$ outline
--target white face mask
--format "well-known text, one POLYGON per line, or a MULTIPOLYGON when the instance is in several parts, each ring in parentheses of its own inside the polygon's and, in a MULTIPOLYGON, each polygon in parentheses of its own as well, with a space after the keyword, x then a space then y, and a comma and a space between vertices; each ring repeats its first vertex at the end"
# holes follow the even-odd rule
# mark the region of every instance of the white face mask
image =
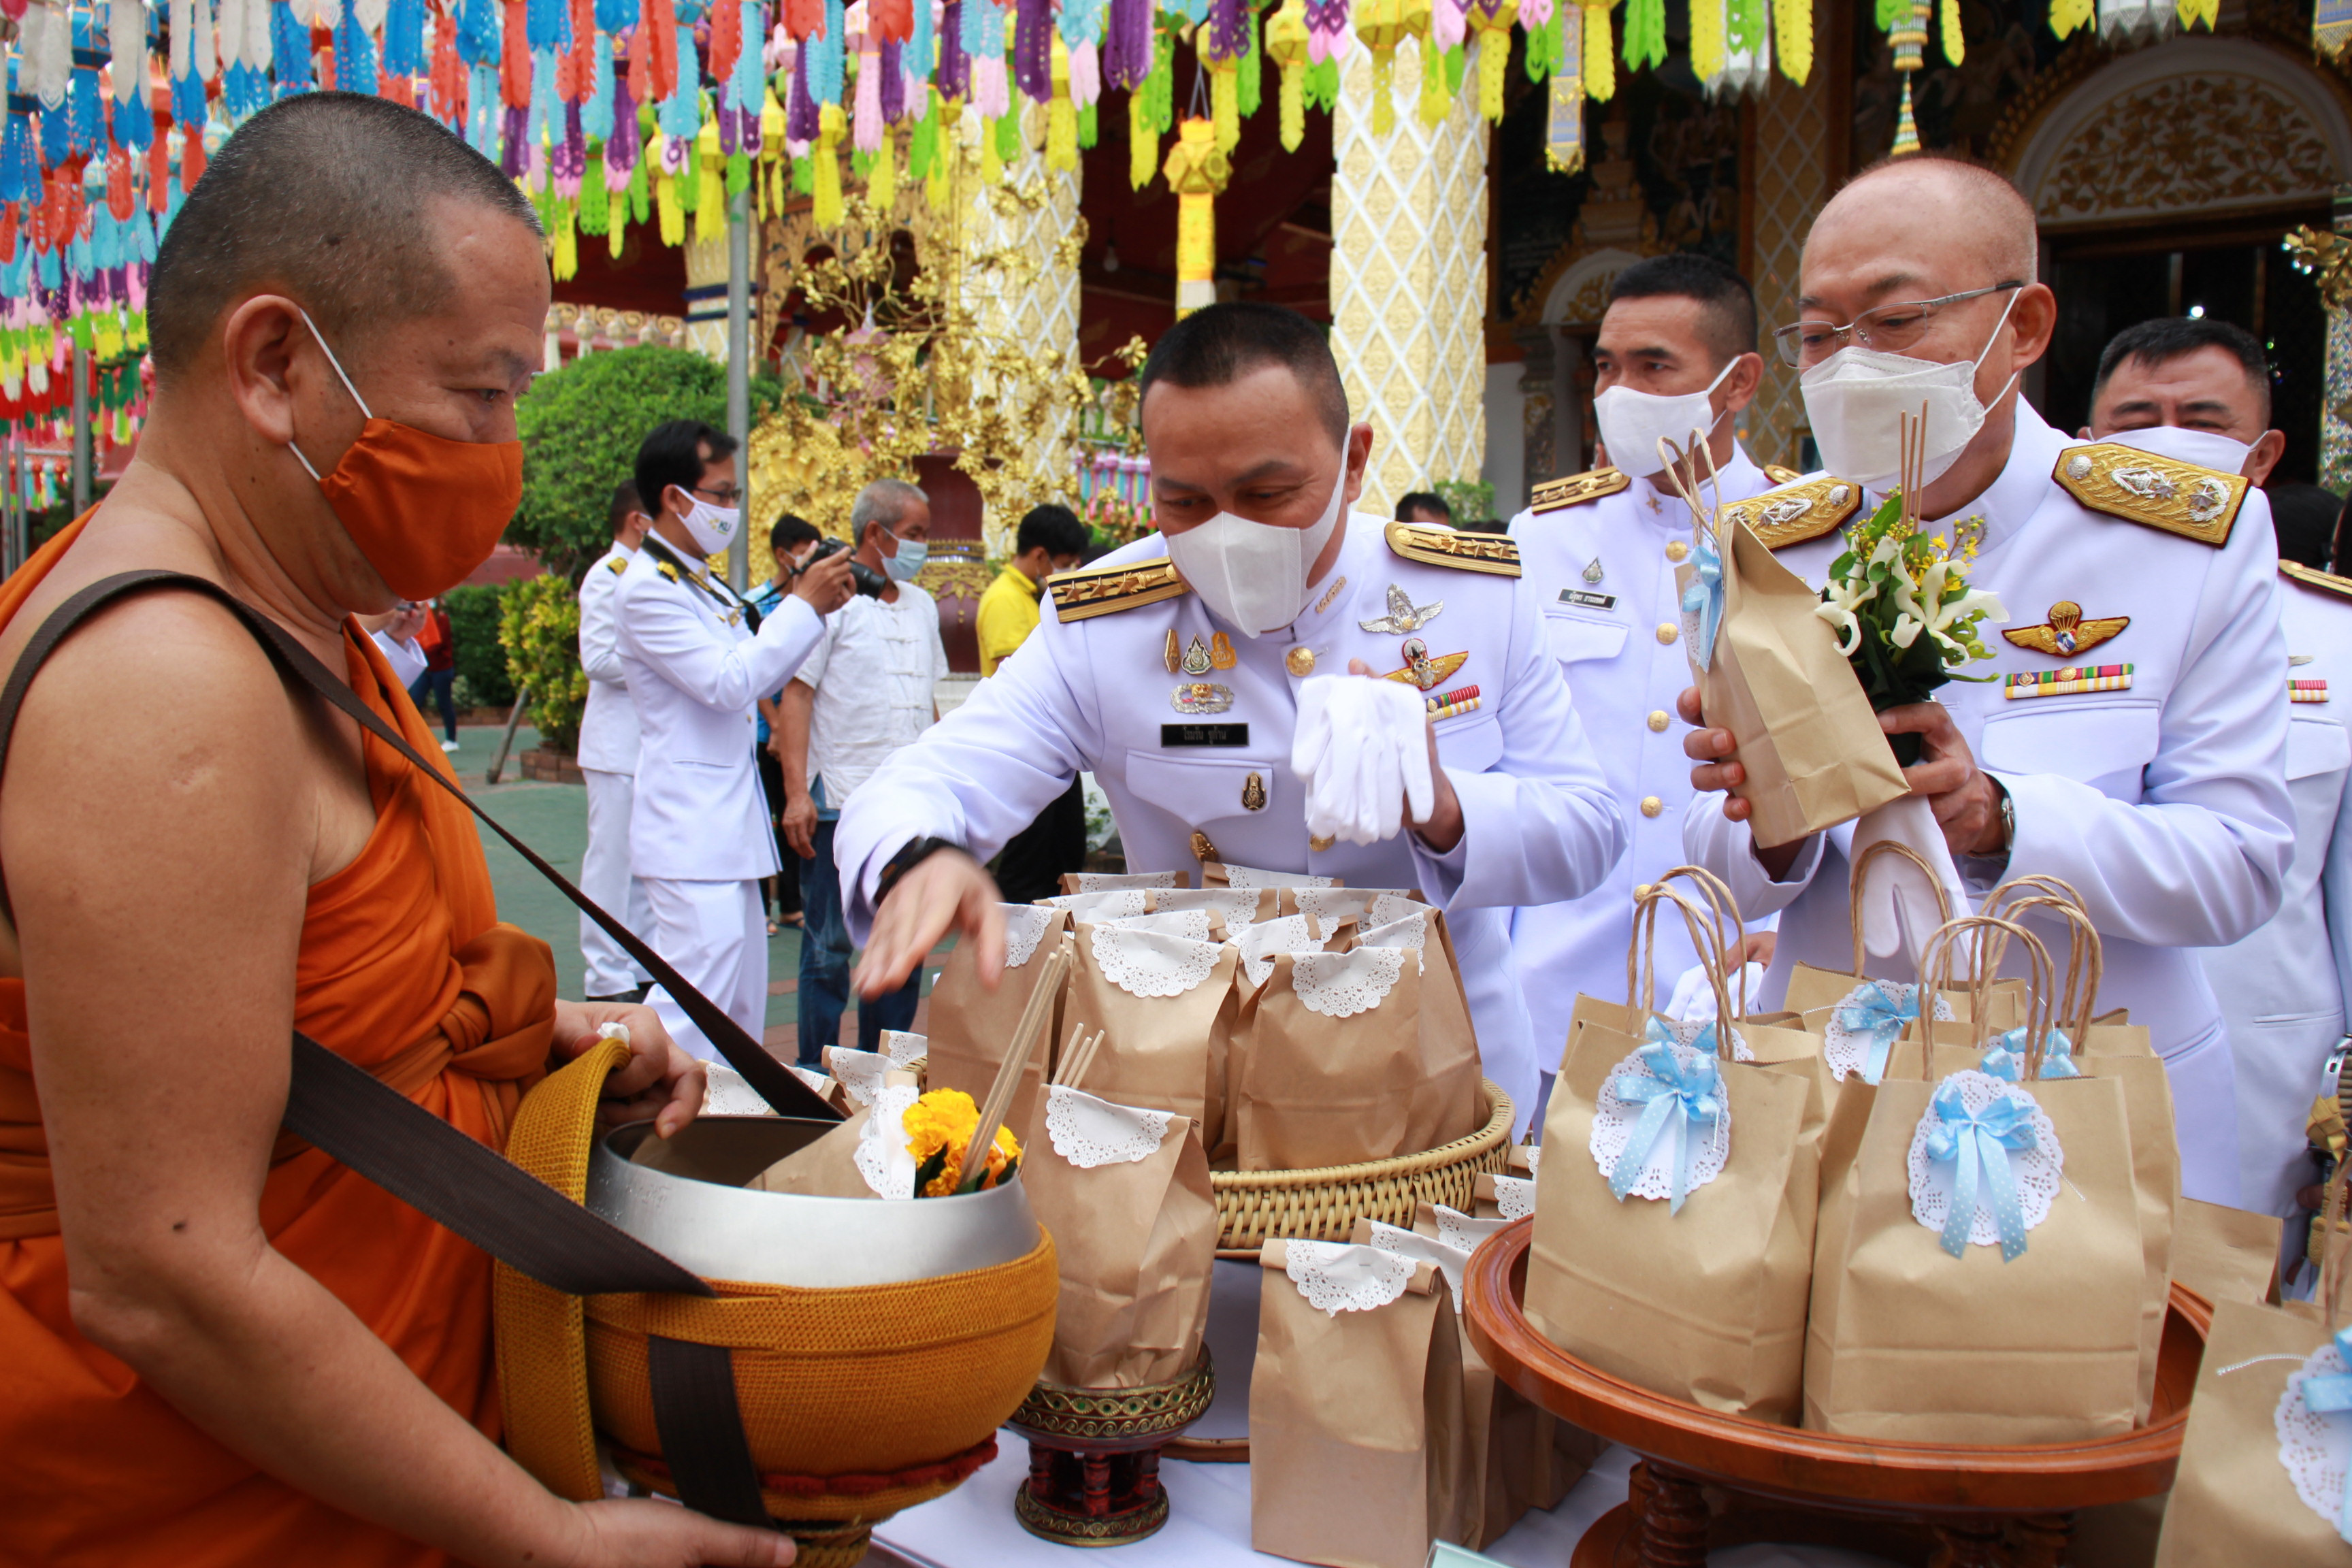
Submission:
POLYGON ((716 555, 730 546, 740 527, 741 509, 718 507, 678 487, 671 487, 688 497, 691 506, 680 518, 702 556, 716 555))
MULTIPOLYGON (((2021 291, 2015 290, 1976 360, 1943 363, 1849 345, 1801 374, 1801 390, 1825 468, 1832 474, 1882 492, 1897 480, 1902 466, 1900 417, 1926 412, 1925 465, 1920 483, 1932 483, 1948 470, 1985 423, 1986 409, 1974 394, 1974 375, 2021 291)), ((2016 383, 2013 374, 2000 396, 2016 383)))
POLYGON ((1595 395, 1595 418, 1610 461, 1622 471, 1642 477, 1662 472, 1664 466, 1659 456, 1661 439, 1672 441, 1676 448, 1685 449, 1713 432, 1721 416, 1712 411, 1711 395, 1728 374, 1732 365, 1727 363, 1706 390, 1674 396, 1645 392, 1617 384, 1595 395))
POLYGON ((1288 626, 1305 608, 1308 595, 1307 575, 1337 526, 1343 506, 1345 464, 1319 521, 1302 531, 1264 524, 1223 511, 1191 529, 1167 536, 1170 556, 1181 576, 1213 616, 1251 638, 1288 626))
POLYGON ((2095 439, 2190 462, 2228 474, 2242 474, 2252 449, 2249 445, 2215 432, 2163 426, 2113 432, 2095 439))

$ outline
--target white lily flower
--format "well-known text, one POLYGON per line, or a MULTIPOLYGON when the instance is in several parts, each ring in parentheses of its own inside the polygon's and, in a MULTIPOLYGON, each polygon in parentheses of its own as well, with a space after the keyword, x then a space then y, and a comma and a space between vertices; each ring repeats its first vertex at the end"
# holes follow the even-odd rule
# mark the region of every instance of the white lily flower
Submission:
MULTIPOLYGON (((1839 650, 1842 656, 1850 658, 1858 647, 1861 631, 1860 621, 1844 605, 1833 599, 1816 605, 1813 612, 1838 631, 1840 636, 1839 650)), ((1838 584, 1832 585, 1832 593, 1836 594, 1838 584)))

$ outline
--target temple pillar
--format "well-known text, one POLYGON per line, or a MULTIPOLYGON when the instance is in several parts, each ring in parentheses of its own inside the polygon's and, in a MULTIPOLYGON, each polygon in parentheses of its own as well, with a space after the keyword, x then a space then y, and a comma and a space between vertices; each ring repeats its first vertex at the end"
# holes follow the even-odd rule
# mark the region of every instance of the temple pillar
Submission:
POLYGON ((1801 468, 1801 438, 1809 429, 1795 372, 1781 362, 1769 334, 1775 327, 1797 321, 1801 247, 1811 222, 1830 195, 1830 99, 1826 72, 1817 68, 1810 84, 1800 87, 1775 73, 1758 97, 1752 167, 1742 172, 1755 194, 1750 279, 1757 299, 1764 367, 1761 388, 1742 418, 1739 433, 1753 460, 1801 468))
MULTIPOLYGON (((689 238, 684 247, 688 286, 685 296, 686 340, 683 346, 723 364, 728 358, 727 295, 730 268, 726 231, 722 228, 709 240, 689 238)), ((758 260, 755 254, 752 276, 759 277, 758 260)))
MULTIPOLYGON (((2352 489, 2352 289, 2322 286, 2320 292, 2326 310, 2326 332, 2323 395, 2321 399, 2319 483, 2341 496, 2352 489)), ((2333 227, 2339 245, 2352 244, 2352 185, 2338 185, 2335 193, 2333 227)))
POLYGON ((1398 496, 1444 480, 1475 480, 1484 463, 1488 124, 1477 114, 1475 62, 1444 121, 1432 129, 1418 115, 1422 52, 1411 43, 1395 50, 1393 124, 1384 136, 1374 132, 1372 53, 1359 41, 1348 52, 1333 123, 1336 169, 1332 186, 1331 339, 1353 417, 1371 422, 1375 437, 1359 509, 1387 514, 1398 496))

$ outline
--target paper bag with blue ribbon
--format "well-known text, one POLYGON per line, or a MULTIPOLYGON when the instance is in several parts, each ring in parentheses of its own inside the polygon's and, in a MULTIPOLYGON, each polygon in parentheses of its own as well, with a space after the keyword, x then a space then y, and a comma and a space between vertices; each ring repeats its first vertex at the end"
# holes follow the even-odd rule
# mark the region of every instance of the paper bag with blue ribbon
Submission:
POLYGON ((1709 724, 1732 731, 1747 777, 1733 792, 1750 803, 1756 842, 1767 847, 1797 841, 1907 794, 1907 787, 1866 696, 1829 626, 1816 615, 1820 594, 1779 562, 1743 521, 1719 515, 1711 472, 1703 479, 1696 466, 1706 455, 1705 442, 1695 439, 1687 455, 1662 442, 1669 474, 1691 508, 1693 555, 1676 569, 1683 639, 1709 724))
POLYGON ((1785 1061, 1738 1059, 1740 1017, 1697 930, 1699 912, 1671 889, 1653 886, 1641 903, 1635 936, 1642 942, 1663 906, 1687 921, 1717 997, 1718 1022, 1679 1025, 1645 1012, 1637 1034, 1590 1020, 1575 1034, 1548 1108, 1526 1297, 1529 1319, 1554 1342, 1604 1372, 1712 1409, 1787 1422, 1795 1415, 1825 1095, 1813 1052, 1785 1061))
POLYGON ((1999 1043, 1981 1020, 1967 1055, 1948 1045, 1898 1049, 1885 1081, 1873 1089, 1848 1080, 1839 1110, 1867 1104, 1857 1146, 1822 1188, 1804 1373, 1804 1425, 1859 1438, 2006 1445, 2074 1441, 2118 1434, 2135 1426, 2145 1259, 2123 1086, 2107 1075, 2051 1076, 2053 967, 2042 942, 2013 922, 1973 916, 1948 922, 1928 943, 1929 977, 1938 990, 1948 984, 1955 949, 1978 941, 2013 941, 2030 959, 2026 1023, 1999 1043), (1986 1053, 2005 1050, 2021 1058, 2015 1080, 1983 1070, 1986 1053))
MULTIPOLYGON (((2315 1300, 2275 1306, 2228 1300, 2216 1303, 2183 1434, 2175 1481, 2157 1552, 2158 1568, 2231 1568, 2271 1563, 2352 1568, 2352 1302, 2347 1300, 2352 1237, 2338 1225, 2315 1300)), ((2326 1212, 2341 1217, 2351 1162, 2341 1162, 2326 1191, 2326 1212)))

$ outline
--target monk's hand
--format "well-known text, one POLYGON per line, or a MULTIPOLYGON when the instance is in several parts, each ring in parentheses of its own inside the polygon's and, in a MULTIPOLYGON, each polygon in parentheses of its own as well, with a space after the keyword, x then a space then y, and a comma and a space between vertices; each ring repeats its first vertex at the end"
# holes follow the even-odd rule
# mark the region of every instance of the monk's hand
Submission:
POLYGON ((781 1533, 722 1522, 665 1501, 647 1500, 611 1500, 576 1505, 575 1515, 580 1526, 565 1568, 695 1568, 705 1563, 715 1568, 786 1568, 795 1558, 793 1541, 781 1533))
POLYGON ((623 1025, 628 1031, 629 1059, 609 1076, 603 1089, 600 1116, 608 1125, 653 1118, 658 1136, 667 1139, 682 1129, 700 1111, 708 1085, 705 1066, 677 1047, 653 1009, 639 1004, 607 1002, 557 1002, 553 1048, 564 1061, 575 1058, 599 1040, 601 1025, 623 1025))
POLYGON ((984 867, 967 853, 943 848, 926 856, 894 884, 877 910, 854 982, 861 998, 879 997, 901 987, 951 928, 962 941, 975 942, 976 969, 983 988, 993 991, 1001 976, 1007 947, 999 890, 984 867))

